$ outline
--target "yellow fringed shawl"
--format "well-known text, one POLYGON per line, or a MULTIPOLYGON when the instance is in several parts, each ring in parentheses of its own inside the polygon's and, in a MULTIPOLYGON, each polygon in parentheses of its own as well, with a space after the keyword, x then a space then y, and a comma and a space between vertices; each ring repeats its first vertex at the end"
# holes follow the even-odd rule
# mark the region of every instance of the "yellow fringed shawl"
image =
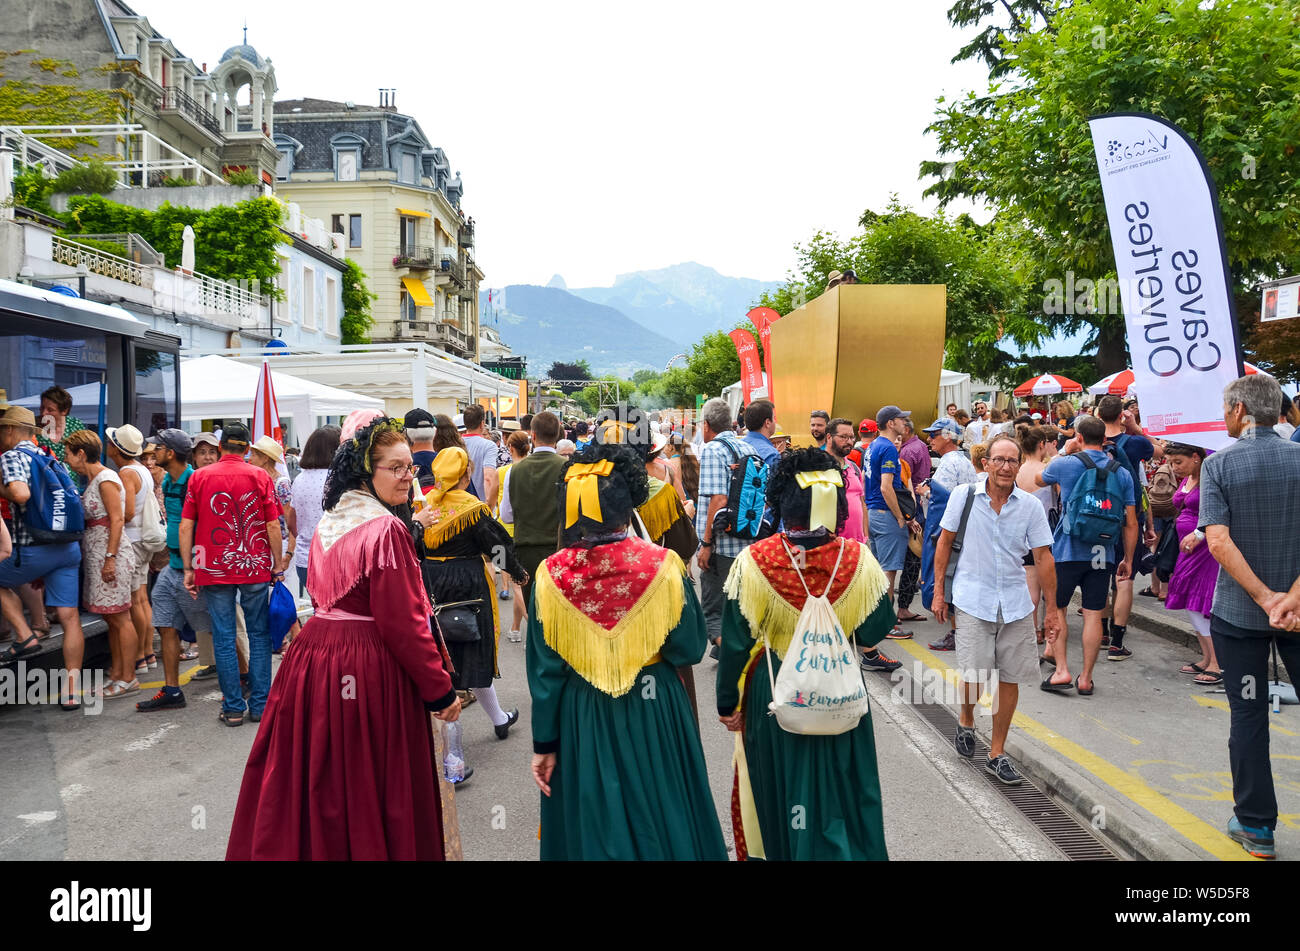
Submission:
POLYGON ((683 580, 686 570, 675 552, 661 550, 664 556, 654 576, 628 613, 608 630, 582 612, 563 595, 544 563, 536 574, 535 601, 545 640, 579 675, 597 689, 613 697, 625 695, 634 685, 636 674, 654 658, 680 620, 684 605, 683 580))
MULTIPOLYGON (((455 508, 444 504, 434 507, 442 509, 437 522, 424 531, 423 539, 427 550, 435 549, 460 532, 472 526, 485 517, 490 517, 491 513, 487 505, 465 493, 460 493, 467 496, 469 501, 455 508)), ((420 507, 417 501, 416 512, 420 507)))
MULTIPOLYGON (((725 583, 724 592, 729 599, 737 601, 740 612, 748 622, 752 633, 760 643, 764 632, 778 658, 783 658, 792 638, 799 611, 777 592, 758 566, 747 547, 735 560, 725 583)), ((863 545, 851 580, 832 606, 844 632, 851 635, 871 614, 888 591, 888 579, 863 545)), ((850 540, 847 544, 861 544, 850 540)))
MULTIPOLYGON (((643 523, 650 539, 656 541, 661 538, 684 513, 672 485, 660 482, 661 488, 652 494, 646 502, 636 510, 643 523)), ((653 485, 657 480, 651 480, 653 485)))

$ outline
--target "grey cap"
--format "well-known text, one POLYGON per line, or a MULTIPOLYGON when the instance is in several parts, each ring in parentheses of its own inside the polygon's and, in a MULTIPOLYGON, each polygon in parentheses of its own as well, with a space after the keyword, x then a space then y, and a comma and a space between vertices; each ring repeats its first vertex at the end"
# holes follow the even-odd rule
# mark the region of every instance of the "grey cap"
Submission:
POLYGON ((155 434, 151 440, 170 450, 186 457, 190 455, 193 447, 193 443, 189 434, 181 430, 173 428, 166 428, 155 434))

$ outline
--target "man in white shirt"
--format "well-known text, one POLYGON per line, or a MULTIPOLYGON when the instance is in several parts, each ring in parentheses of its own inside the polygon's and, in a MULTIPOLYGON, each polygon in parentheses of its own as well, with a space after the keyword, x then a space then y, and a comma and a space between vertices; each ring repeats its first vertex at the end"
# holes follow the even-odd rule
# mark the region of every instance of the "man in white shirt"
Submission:
POLYGON ((471 404, 464 412, 466 449, 471 463, 471 487, 475 495, 491 508, 496 508, 498 499, 497 449, 485 432, 484 424, 486 413, 479 404, 471 404))
MULTIPOLYGON (((941 523, 942 530, 935 557, 934 615, 941 624, 946 620, 949 596, 955 609, 957 666, 965 685, 955 742, 958 753, 971 758, 975 752, 974 708, 986 681, 996 681, 990 754, 984 767, 1001 783, 1017 786, 1024 781, 1005 751, 1005 742, 1018 700, 1019 684, 1040 681, 1033 608, 1022 562, 1031 550, 1049 604, 1055 601, 1055 574, 1051 548, 1053 537, 1042 504, 1015 484, 1022 455, 1017 441, 1007 436, 995 436, 985 459, 986 474, 973 484, 956 488, 951 497, 941 523), (945 592, 946 573, 967 501, 973 491, 974 497, 950 593, 945 592)), ((1050 643, 1059 635, 1059 618, 1049 614, 1046 631, 1050 643)))
POLYGON ((968 449, 972 446, 984 443, 988 436, 993 424, 991 423, 988 405, 982 401, 977 401, 973 407, 973 417, 971 421, 966 427, 962 447, 968 449))

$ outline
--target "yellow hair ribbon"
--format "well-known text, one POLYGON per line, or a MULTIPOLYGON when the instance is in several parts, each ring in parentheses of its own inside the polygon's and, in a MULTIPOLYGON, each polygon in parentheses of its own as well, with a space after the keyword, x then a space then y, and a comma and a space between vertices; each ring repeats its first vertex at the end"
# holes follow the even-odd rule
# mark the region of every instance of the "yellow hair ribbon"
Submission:
POLYGON ((809 529, 824 528, 835 532, 838 519, 837 488, 843 485, 840 472, 836 470, 818 470, 816 471, 801 471, 796 474, 796 481, 801 489, 811 489, 812 494, 809 529))
POLYGON ((608 476, 613 472, 613 462, 607 459, 594 463, 584 463, 571 465, 565 474, 566 490, 566 528, 572 526, 578 519, 580 513, 597 522, 603 520, 599 502, 598 478, 608 476))

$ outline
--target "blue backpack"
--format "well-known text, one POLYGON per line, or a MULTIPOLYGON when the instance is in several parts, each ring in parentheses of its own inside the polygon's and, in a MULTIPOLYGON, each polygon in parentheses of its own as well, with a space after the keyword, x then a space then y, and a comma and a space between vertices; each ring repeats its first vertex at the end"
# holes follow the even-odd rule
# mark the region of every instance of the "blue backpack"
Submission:
POLYGON ((1075 483, 1065 505, 1061 528, 1064 534, 1088 546, 1114 546, 1121 536, 1127 502, 1120 476, 1121 463, 1112 457, 1103 468, 1099 468, 1085 450, 1073 455, 1084 465, 1084 471, 1075 483))
POLYGON ((68 543, 80 540, 85 530, 85 517, 80 494, 66 467, 56 459, 42 453, 22 449, 30 459, 30 499, 22 506, 25 525, 38 544, 68 543))
POLYGON ((724 531, 735 537, 748 540, 757 540, 771 533, 771 525, 765 521, 768 468, 756 454, 743 454, 734 447, 728 439, 723 442, 733 458, 727 505, 715 515, 715 525, 720 518, 724 531))

